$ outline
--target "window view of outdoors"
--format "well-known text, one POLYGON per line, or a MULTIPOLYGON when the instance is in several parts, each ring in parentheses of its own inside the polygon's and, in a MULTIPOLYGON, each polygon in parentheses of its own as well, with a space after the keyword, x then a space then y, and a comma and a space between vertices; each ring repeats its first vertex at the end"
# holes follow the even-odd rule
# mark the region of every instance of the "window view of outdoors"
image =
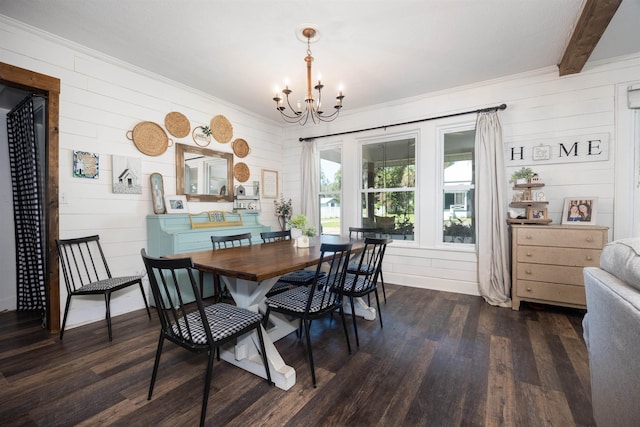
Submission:
POLYGON ((340 216, 341 182, 342 177, 341 162, 341 148, 320 151, 320 191, 319 196, 320 212, 321 234, 328 234, 339 235, 341 228, 340 216))
POLYGON ((474 158, 475 130, 449 133, 444 135, 443 184, 443 205, 444 209, 443 216, 443 241, 450 243, 475 243, 475 215, 473 210, 474 204, 474 158))
POLYGON ((414 240, 415 212, 415 138, 409 138, 401 140, 362 145, 362 180, 361 193, 362 227, 372 227, 380 229, 385 233, 398 240, 414 240))

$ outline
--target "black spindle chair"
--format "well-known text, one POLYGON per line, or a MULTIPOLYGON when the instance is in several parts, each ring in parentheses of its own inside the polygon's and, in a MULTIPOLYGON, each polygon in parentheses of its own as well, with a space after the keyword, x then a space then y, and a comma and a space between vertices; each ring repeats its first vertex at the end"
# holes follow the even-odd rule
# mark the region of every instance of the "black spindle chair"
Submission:
MULTIPOLYGON (((243 233, 243 234, 220 236, 212 235, 211 239, 214 250, 224 249, 234 247, 245 245, 252 245, 252 237, 251 233, 243 233)), ((225 295, 229 300, 231 296, 224 292, 224 290, 219 275, 215 274, 213 275, 214 295, 214 301, 219 302, 225 295)), ((204 273, 200 272, 200 287, 201 295, 203 292, 203 285, 204 273)))
POLYGON ((345 279, 351 251, 352 243, 338 244, 329 244, 323 243, 320 248, 321 253, 312 284, 307 287, 300 286, 272 296, 265 300, 267 309, 263 323, 266 325, 271 312, 277 312, 289 317, 299 319, 306 333, 306 346, 308 354, 313 386, 316 387, 316 380, 310 333, 311 320, 329 316, 335 311, 339 311, 341 317, 349 354, 351 354, 351 349, 342 302, 343 298, 342 289, 345 279), (320 273, 324 263, 329 270, 327 275, 323 277, 320 273))
POLYGON ((194 267, 191 258, 168 259, 152 258, 142 248, 141 255, 145 264, 160 320, 161 328, 147 400, 151 399, 165 339, 192 352, 207 352, 208 356, 200 421, 202 427, 205 420, 214 360, 220 346, 248 333, 257 333, 267 381, 271 385, 271 379, 262 332, 262 314, 224 303, 204 304, 202 297, 197 291, 197 286, 194 277, 194 267), (195 303, 186 304, 178 281, 187 277, 190 281, 191 287, 195 296, 195 303))
POLYGON ((392 241, 388 239, 369 238, 368 236, 365 240, 365 245, 358 262, 353 270, 357 272, 353 274, 348 272, 352 269, 348 270, 343 289, 343 294, 349 298, 357 346, 359 347, 359 341, 355 310, 354 298, 360 297, 374 293, 376 301, 380 326, 383 327, 382 317, 377 288, 377 280, 381 272, 382 264, 387 245, 392 241), (370 266, 366 268, 362 266, 370 266))
POLYGON ((112 341, 112 330, 110 308, 111 293, 138 284, 150 319, 151 317, 142 282, 143 275, 112 277, 109 267, 100 243, 99 235, 69 239, 58 239, 56 242, 67 292, 66 303, 60 335, 62 341, 72 296, 104 295, 106 306, 106 316, 109 341, 112 341))
MULTIPOLYGON (((375 238, 379 238, 383 234, 383 230, 379 228, 363 227, 349 227, 349 236, 350 240, 363 240, 368 237, 375 238)), ((365 263, 359 266, 355 263, 351 263, 348 272, 350 274, 357 274, 362 275, 374 273, 374 266, 365 263)), ((379 274, 385 303, 387 302, 383 273, 380 270, 379 274)))

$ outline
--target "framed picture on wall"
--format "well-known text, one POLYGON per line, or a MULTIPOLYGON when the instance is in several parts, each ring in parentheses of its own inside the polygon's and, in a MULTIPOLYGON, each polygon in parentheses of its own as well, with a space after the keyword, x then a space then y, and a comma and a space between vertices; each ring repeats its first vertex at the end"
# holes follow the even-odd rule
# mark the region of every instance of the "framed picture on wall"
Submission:
POLYGON ((166 195, 165 198, 165 203, 166 213, 170 214, 177 213, 182 213, 186 214, 189 213, 187 204, 186 195, 166 195))
POLYGON ((562 224, 571 225, 596 225, 597 203, 597 198, 593 197, 569 197, 564 199, 564 205, 562 217, 562 224))
POLYGON ((277 198, 278 194, 278 171, 268 170, 262 169, 262 198, 277 198))
POLYGON ((152 198, 153 208, 154 214, 164 214, 166 211, 164 197, 164 193, 163 176, 159 173, 152 173, 150 176, 150 183, 152 198))

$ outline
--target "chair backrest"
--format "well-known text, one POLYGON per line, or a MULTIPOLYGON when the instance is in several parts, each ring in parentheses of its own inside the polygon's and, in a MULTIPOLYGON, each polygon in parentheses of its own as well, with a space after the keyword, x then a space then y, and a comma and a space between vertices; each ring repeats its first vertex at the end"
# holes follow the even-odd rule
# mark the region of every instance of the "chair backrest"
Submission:
POLYGON ((382 231, 381 229, 372 227, 349 227, 349 237, 352 241, 354 239, 359 240, 363 239, 367 237, 377 237, 382 231))
POLYGON ((213 244, 213 249, 222 249, 232 247, 240 246, 244 244, 252 245, 251 239, 252 237, 251 233, 243 233, 243 234, 224 236, 211 236, 211 240, 213 244))
POLYGON ((352 243, 334 244, 323 243, 321 246, 321 255, 317 265, 315 276, 313 282, 310 286, 310 290, 306 308, 306 312, 315 311, 321 311, 337 304, 342 304, 342 294, 351 252, 352 243), (321 307, 321 310, 312 310, 313 307, 321 307), (326 271, 326 276, 322 273, 326 271))
POLYGON ((364 280, 370 282, 373 287, 376 283, 382 267, 383 260, 387 245, 393 241, 391 239, 369 238, 368 236, 365 240, 365 245, 356 270, 358 276, 363 277, 364 275, 364 280))
POLYGON ((144 262, 160 321, 163 333, 166 338, 188 348, 202 347, 202 334, 206 336, 206 343, 214 343, 210 328, 204 327, 202 320, 206 318, 202 299, 194 277, 194 268, 191 258, 168 259, 149 257, 142 248, 141 255, 144 262), (180 281, 190 281, 192 293, 195 298, 195 303, 185 304, 185 297, 179 285, 180 281))
POLYGON ((263 243, 268 243, 277 241, 282 240, 291 240, 291 230, 284 230, 282 231, 262 232, 260 233, 263 243))
POLYGON ((68 293, 74 292, 79 288, 87 284, 107 279, 112 277, 107 262, 100 244, 98 235, 69 239, 63 239, 55 240, 59 255, 65 283, 68 293))

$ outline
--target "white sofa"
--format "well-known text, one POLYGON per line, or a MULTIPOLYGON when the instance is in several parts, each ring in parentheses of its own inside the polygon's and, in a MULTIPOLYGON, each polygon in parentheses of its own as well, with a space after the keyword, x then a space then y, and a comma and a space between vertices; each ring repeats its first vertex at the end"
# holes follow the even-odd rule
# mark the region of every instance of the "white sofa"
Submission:
POLYGON ((616 240, 604 246, 600 261, 600 268, 590 267, 584 269, 584 274, 587 304, 587 313, 583 321, 584 336, 589 356, 593 413, 594 419, 599 427, 620 426, 640 426, 640 238, 616 240))

